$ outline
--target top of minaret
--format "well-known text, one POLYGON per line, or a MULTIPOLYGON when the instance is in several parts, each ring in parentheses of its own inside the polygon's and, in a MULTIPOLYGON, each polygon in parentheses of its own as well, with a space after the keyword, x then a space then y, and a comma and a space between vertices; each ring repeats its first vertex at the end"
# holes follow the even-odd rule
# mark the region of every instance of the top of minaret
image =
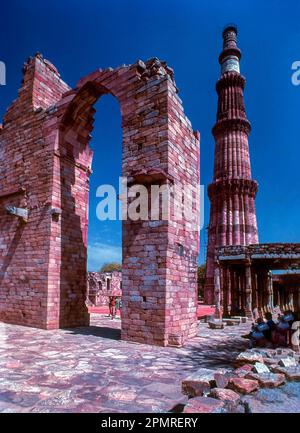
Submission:
POLYGON ((241 57, 241 52, 237 45, 237 26, 234 24, 228 24, 223 31, 223 50, 219 57, 219 62, 221 66, 221 73, 222 75, 227 72, 233 72, 240 73, 240 64, 239 64, 241 57))

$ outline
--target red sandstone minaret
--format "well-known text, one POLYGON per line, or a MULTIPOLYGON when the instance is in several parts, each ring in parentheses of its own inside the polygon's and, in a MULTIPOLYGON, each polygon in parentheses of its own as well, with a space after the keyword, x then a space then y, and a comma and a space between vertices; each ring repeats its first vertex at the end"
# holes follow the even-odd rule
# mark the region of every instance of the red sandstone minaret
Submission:
POLYGON ((257 182, 252 179, 249 153, 248 136, 251 128, 245 112, 243 93, 245 83, 245 79, 240 73, 240 64, 241 52, 237 45, 237 28, 233 25, 228 25, 223 32, 223 50, 219 57, 219 62, 221 66, 221 76, 216 85, 218 100, 217 121, 212 131, 215 139, 214 181, 208 186, 208 193, 211 205, 208 239, 206 280, 205 289, 205 301, 210 304, 214 303, 214 290, 215 248, 220 246, 235 245, 245 245, 258 243, 258 236, 255 205, 255 198, 258 187, 257 182))

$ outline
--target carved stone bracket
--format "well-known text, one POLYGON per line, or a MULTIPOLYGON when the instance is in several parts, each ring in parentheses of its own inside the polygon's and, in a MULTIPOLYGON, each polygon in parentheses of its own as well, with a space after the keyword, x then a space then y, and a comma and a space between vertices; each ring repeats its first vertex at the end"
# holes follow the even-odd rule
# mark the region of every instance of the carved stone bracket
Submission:
POLYGON ((6 205, 6 209, 9 214, 16 216, 22 220, 23 222, 27 222, 28 220, 28 209, 26 208, 16 208, 18 207, 8 205, 7 207, 6 205))

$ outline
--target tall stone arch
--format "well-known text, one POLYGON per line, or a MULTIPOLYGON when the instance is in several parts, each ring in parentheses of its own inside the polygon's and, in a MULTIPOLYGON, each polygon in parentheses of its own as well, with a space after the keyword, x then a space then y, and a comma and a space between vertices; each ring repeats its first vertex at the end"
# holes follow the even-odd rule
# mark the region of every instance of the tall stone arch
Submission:
MULTIPOLYGON (((50 329, 88 325, 89 317, 85 303, 87 279, 87 244, 89 181, 93 154, 89 146, 90 134, 93 128, 94 103, 104 94, 109 93, 118 99, 122 118, 122 175, 130 184, 144 185, 149 192, 152 185, 166 185, 176 207, 184 207, 184 199, 173 197, 177 186, 194 187, 192 194, 196 198, 199 181, 199 135, 193 131, 183 111, 171 68, 156 58, 115 69, 98 70, 80 80, 74 89, 69 88, 61 79, 55 67, 39 54, 28 61, 24 68, 24 80, 17 99, 8 110, 0 134, 1 173, 5 175, 0 178, 0 201, 0 246, 2 253, 0 260, 0 320, 50 329), (27 222, 15 213, 21 209, 27 209, 27 222), (15 162, 18 170, 11 173, 10 168, 15 162), (7 210, 8 206, 14 206, 15 214, 7 210)), ((197 283, 197 259, 199 248, 199 200, 194 200, 192 221, 184 217, 179 219, 171 209, 168 220, 123 221, 123 276, 122 339, 161 345, 180 345, 196 333, 197 283)))

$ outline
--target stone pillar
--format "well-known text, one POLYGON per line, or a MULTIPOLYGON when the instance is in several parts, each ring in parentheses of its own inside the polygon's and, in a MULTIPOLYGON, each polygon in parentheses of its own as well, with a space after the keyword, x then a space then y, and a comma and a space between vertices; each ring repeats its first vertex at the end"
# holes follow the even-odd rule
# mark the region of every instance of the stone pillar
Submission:
POLYGON ((272 311, 274 308, 274 303, 273 286, 273 281, 272 274, 270 273, 268 273, 267 288, 268 297, 267 300, 267 309, 268 311, 272 311))
POLYGON ((236 268, 233 272, 233 286, 232 305, 232 310, 235 315, 237 315, 239 307, 239 303, 238 284, 238 274, 236 268))
POLYGON ((276 297, 276 301, 275 305, 280 307, 281 302, 280 295, 279 287, 277 284, 275 289, 276 297))
POLYGON ((220 319, 222 319, 222 315, 221 298, 221 289, 222 291, 221 284, 221 270, 218 264, 215 268, 214 282, 215 306, 215 318, 220 319))
POLYGON ((293 293, 293 291, 290 287, 288 290, 287 304, 287 308, 293 311, 294 311, 293 293))
POLYGON ((251 271, 251 267, 250 263, 247 263, 245 269, 245 315, 250 318, 252 318, 252 309, 253 311, 252 304, 252 284, 251 271))
POLYGON ((263 311, 263 298, 264 288, 262 270, 260 269, 258 269, 257 276, 257 280, 258 284, 257 288, 258 294, 258 310, 260 315, 262 315, 263 311))
POLYGON ((242 308, 242 299, 241 294, 242 288, 242 284, 241 277, 239 269, 236 274, 237 290, 237 303, 238 311, 239 315, 242 308))
POLYGON ((253 289, 252 293, 253 299, 253 304, 258 310, 258 278, 256 270, 256 268, 253 272, 252 279, 253 289))
POLYGON ((227 284, 227 312, 229 317, 231 314, 232 304, 231 306, 232 300, 232 269, 230 268, 228 269, 227 284))
POLYGON ((264 270, 263 275, 263 314, 265 314, 267 310, 268 312, 269 298, 269 274, 267 270, 264 270))

